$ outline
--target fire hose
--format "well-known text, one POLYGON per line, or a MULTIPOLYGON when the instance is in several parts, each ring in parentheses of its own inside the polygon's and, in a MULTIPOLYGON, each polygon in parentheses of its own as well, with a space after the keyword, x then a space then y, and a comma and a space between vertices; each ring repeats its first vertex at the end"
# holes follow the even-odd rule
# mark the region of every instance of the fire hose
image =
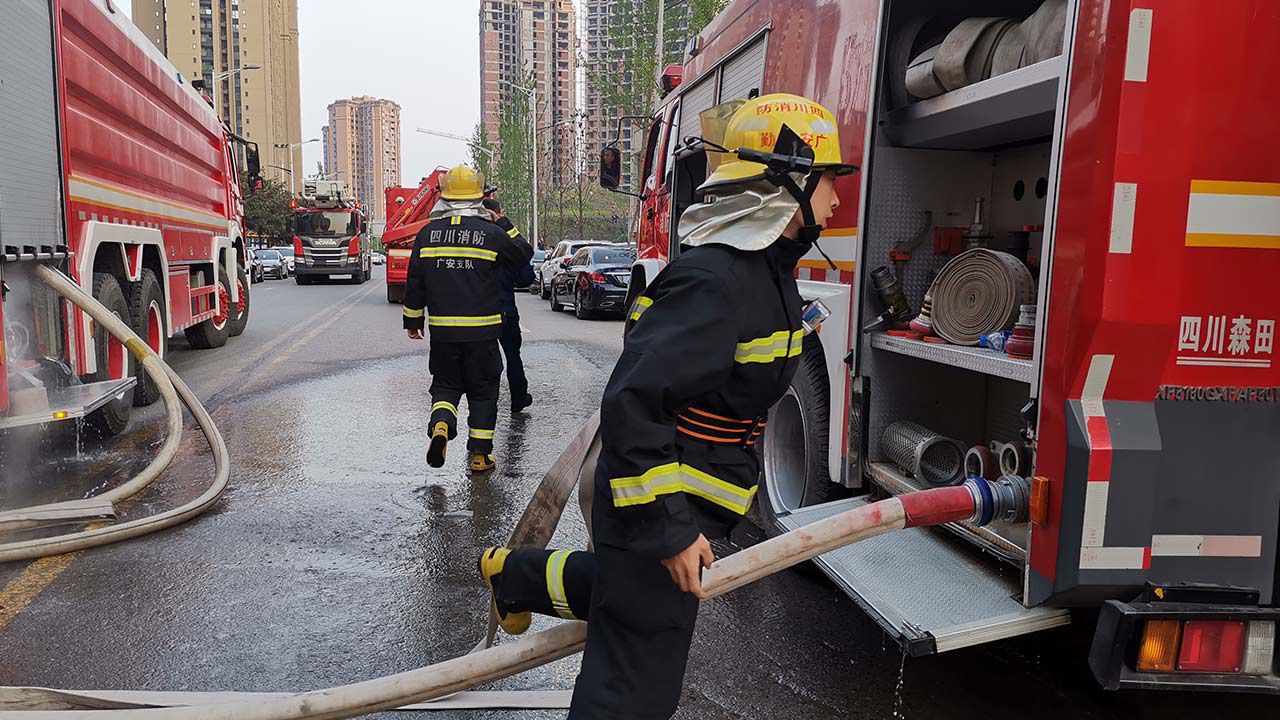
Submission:
POLYGON ((932 301, 931 314, 932 330, 949 342, 965 346, 976 346, 983 334, 1014 327, 1022 305, 1035 303, 1034 279, 1026 266, 1008 253, 979 248, 964 252, 947 263, 934 281, 929 291, 932 301))
MULTIPOLYGON (((93 695, 39 688, 0 688, 0 716, 24 720, 335 720, 403 707, 447 696, 579 653, 585 644, 586 623, 566 622, 512 642, 490 647, 484 640, 476 651, 418 669, 328 689, 289 695, 254 696, 236 701, 182 707, 137 707, 93 695), (132 707, 131 709, 47 710, 77 704, 81 707, 132 707)), ((856 507, 719 559, 703 574, 703 592, 710 599, 841 547, 897 530, 965 521, 980 525, 1018 510, 1027 502, 1008 487, 974 477, 960 486, 933 488, 856 507)), ((38 268, 39 277, 124 341, 160 386, 176 394, 189 407, 214 450, 215 482, 193 502, 157 515, 111 527, 37 541, 0 546, 0 560, 12 560, 85 549, 169 527, 207 510, 226 487, 229 471, 227 447, 208 414, 181 379, 124 325, 62 275, 48 268, 38 268)), ((598 415, 593 416, 547 474, 531 500, 511 540, 513 545, 546 545, 561 515, 598 429, 598 415)))
MULTIPOLYGON (((182 433, 181 402, 192 414, 210 444, 215 466, 213 482, 201 495, 181 506, 147 517, 111 526, 51 537, 0 544, 0 562, 26 560, 87 549, 155 532, 183 522, 208 510, 219 498, 227 486, 230 469, 229 456, 225 443, 206 410, 184 381, 123 322, 62 273, 40 264, 34 268, 37 277, 86 313, 112 336, 122 342, 147 374, 156 382, 165 406, 168 428, 165 442, 155 459, 136 477, 93 500, 114 502, 136 494, 148 486, 170 463, 176 454, 182 433)), ((56 504, 24 509, 28 513, 61 505, 56 504)))
MULTIPOLYGON (((103 720, 113 718, 147 720, 317 720, 346 718, 382 711, 449 695, 488 682, 498 680, 580 652, 586 640, 586 623, 567 622, 527 637, 415 670, 343 686, 282 697, 260 698, 199 706, 114 710, 39 710, 4 713, 23 720, 103 720)), ((1012 510, 1020 498, 985 480, 973 479, 963 485, 922 491, 860 506, 779 536, 716 561, 703 577, 704 594, 710 599, 840 547, 897 530, 960 521, 983 524, 1012 510)))

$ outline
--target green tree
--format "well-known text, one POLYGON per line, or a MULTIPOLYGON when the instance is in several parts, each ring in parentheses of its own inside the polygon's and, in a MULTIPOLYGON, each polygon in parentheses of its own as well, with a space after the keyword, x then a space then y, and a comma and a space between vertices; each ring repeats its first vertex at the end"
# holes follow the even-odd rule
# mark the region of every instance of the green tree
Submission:
MULTIPOLYGON (((689 0, 689 37, 696 35, 702 31, 728 4, 728 0, 689 0)), ((689 38, 685 38, 686 43, 689 38)))
POLYGON ((493 178, 493 147, 488 137, 486 124, 482 121, 476 124, 469 144, 470 158, 472 166, 487 178, 493 178))
POLYGON ((254 190, 248 186, 247 181, 242 181, 242 194, 244 198, 245 229, 248 234, 266 237, 279 237, 285 235, 293 210, 290 205, 291 195, 288 188, 284 183, 270 179, 264 179, 261 189, 254 190))
POLYGON ((530 228, 532 201, 532 165, 529 110, 528 98, 521 93, 511 92, 499 115, 498 132, 499 151, 493 162, 493 182, 499 189, 499 197, 505 212, 520 229, 530 228))

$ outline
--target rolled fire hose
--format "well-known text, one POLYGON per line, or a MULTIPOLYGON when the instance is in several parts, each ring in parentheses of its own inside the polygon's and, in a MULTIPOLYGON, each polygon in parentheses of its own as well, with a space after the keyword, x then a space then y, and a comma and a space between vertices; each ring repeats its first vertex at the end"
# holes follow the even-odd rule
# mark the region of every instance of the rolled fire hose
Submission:
MULTIPOLYGON (((510 643, 504 644, 430 666, 349 685, 283 697, 249 699, 211 705, 153 709, 30 711, 5 713, 21 720, 130 720, 335 720, 389 710, 462 691, 480 684, 498 680, 579 652, 585 643, 587 625, 582 622, 567 622, 510 643)), ((920 491, 857 507, 779 536, 719 560, 703 576, 703 591, 710 599, 832 550, 899 529, 965 521, 983 524, 1008 512, 1012 504, 1024 501, 1004 487, 976 479, 959 486, 920 491)))
MULTIPOLYGON (((166 450, 180 441, 181 416, 178 400, 187 406, 207 439, 212 450, 215 469, 213 482, 201 495, 186 504, 155 515, 112 526, 47 538, 36 539, 0 545, 0 562, 25 560, 82 550, 145 535, 173 526, 205 512, 215 504, 227 486, 230 469, 229 455, 224 441, 205 408, 183 380, 148 347, 130 328, 63 274, 47 266, 39 265, 35 269, 36 276, 81 309, 125 345, 145 370, 157 383, 169 417, 169 433, 160 455, 144 471, 158 473, 172 458, 173 452, 165 458, 166 450), (176 431, 174 425, 174 414, 179 418, 176 431)), ((121 486, 135 493, 146 486, 135 479, 121 486)))
POLYGON ((978 247, 960 254, 947 263, 934 281, 929 292, 932 299, 932 328, 941 337, 956 345, 977 346, 982 335, 1011 328, 1017 320, 1022 305, 1033 303, 1035 295, 1034 281, 1027 267, 1010 254, 978 247))

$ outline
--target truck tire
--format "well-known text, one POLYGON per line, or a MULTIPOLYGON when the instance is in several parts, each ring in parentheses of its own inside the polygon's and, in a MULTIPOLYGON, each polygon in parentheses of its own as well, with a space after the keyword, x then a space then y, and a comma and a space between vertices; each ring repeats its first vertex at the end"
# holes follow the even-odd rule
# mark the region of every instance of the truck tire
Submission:
POLYGON ((831 483, 828 470, 829 428, 829 383, 821 343, 816 335, 805 336, 800 364, 784 397, 770 410, 766 428, 761 440, 762 476, 758 505, 763 529, 771 537, 785 531, 778 518, 797 509, 826 502, 834 497, 838 489, 831 483))
POLYGON ((300 286, 305 285, 311 285, 311 277, 298 274, 295 277, 296 284, 300 286))
POLYGON ((247 327, 249 321, 252 295, 250 291, 244 268, 237 265, 237 275, 240 286, 241 299, 237 307, 233 309, 233 313, 228 325, 230 338, 242 335, 247 327))
MULTIPOLYGON (((167 354, 168 333, 166 327, 166 299, 161 285, 151 269, 143 269, 139 281, 130 285, 129 309, 132 320, 131 328, 162 360, 167 354)), ((160 398, 160 393, 157 385, 139 364, 135 369, 137 384, 134 391, 133 402, 135 406, 149 406, 160 398)))
POLYGON ((399 304, 403 302, 405 290, 405 285, 388 283, 386 292, 387 298, 387 302, 393 304, 399 304))
MULTIPOLYGON (((133 372, 133 358, 123 344, 111 337, 107 330, 95 322, 93 336, 97 371, 87 379, 91 382, 97 382, 126 377, 133 372)), ((87 426, 101 437, 112 437, 120 434, 127 428, 132 408, 134 392, 132 388, 89 415, 86 421, 87 426)), ((94 273, 92 294, 95 299, 128 325, 133 327, 129 304, 117 279, 108 273, 94 273)))
POLYGON ((223 314, 206 320, 185 330, 185 335, 188 341, 195 349, 211 349, 225 346, 229 336, 230 304, 230 283, 224 269, 218 268, 218 293, 222 302, 223 314))

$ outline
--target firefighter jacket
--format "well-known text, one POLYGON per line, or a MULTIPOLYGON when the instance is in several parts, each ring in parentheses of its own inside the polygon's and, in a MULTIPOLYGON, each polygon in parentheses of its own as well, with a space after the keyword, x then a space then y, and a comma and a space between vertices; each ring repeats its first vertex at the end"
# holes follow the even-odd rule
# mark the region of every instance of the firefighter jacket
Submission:
POLYGON ((464 342, 494 339, 500 337, 502 324, 502 292, 496 271, 499 265, 518 267, 528 264, 533 251, 509 219, 502 217, 496 223, 473 216, 451 216, 432 221, 419 232, 411 254, 406 283, 403 311, 405 329, 418 330, 428 327, 433 341, 464 342))
POLYGON ((595 479, 596 505, 611 497, 606 512, 593 512, 595 541, 667 559, 687 548, 700 535, 726 534, 746 513, 755 495, 759 466, 755 450, 770 407, 784 395, 799 364, 803 344, 802 303, 793 274, 796 262, 810 246, 783 238, 761 251, 742 251, 719 243, 690 249, 665 269, 638 299, 631 314, 623 352, 606 387, 601 404, 602 449, 595 479))

